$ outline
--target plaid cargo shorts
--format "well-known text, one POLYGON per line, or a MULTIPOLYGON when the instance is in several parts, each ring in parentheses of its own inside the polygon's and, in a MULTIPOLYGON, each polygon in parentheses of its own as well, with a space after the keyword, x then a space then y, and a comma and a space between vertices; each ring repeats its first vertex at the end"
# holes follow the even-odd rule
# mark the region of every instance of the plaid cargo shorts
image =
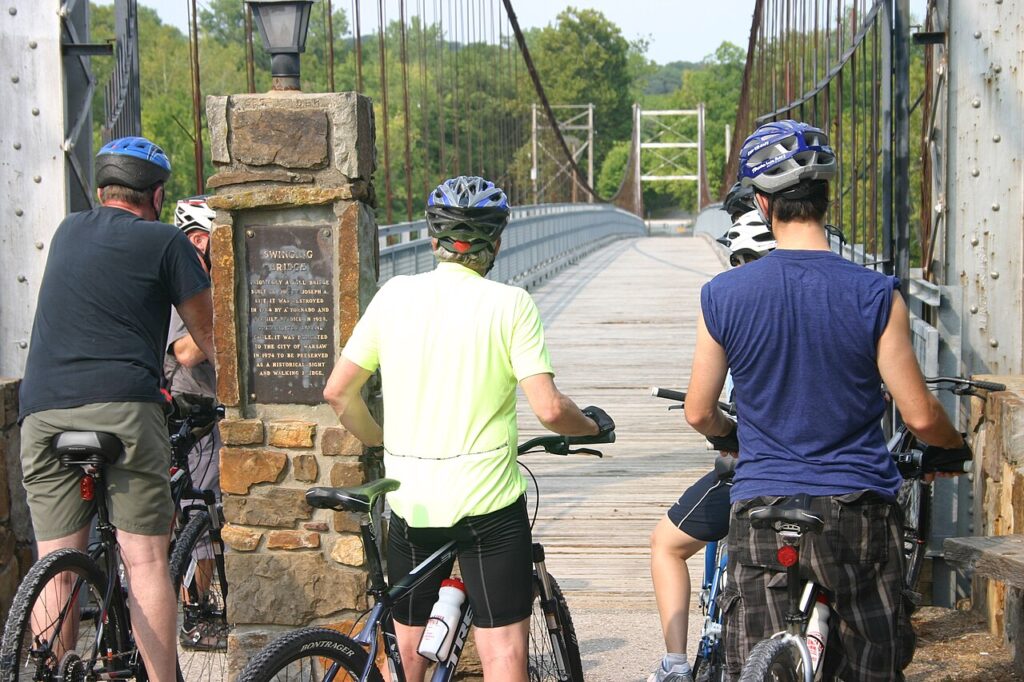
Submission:
MULTIPOLYGON (((802 578, 812 578, 827 591, 833 611, 830 621, 823 679, 835 679, 863 682, 889 682, 903 679, 902 671, 913 657, 915 638, 909 618, 915 595, 905 588, 901 510, 869 490, 844 495, 811 497, 811 509, 826 520, 823 533, 807 535, 802 541, 800 559, 802 578)), ((723 592, 721 604, 724 613, 727 671, 730 680, 738 676, 750 651, 757 642, 785 629, 785 614, 788 608, 787 575, 775 556, 782 542, 773 529, 755 530, 747 517, 750 509, 779 502, 785 497, 761 497, 733 503, 729 536, 728 585, 723 592)))

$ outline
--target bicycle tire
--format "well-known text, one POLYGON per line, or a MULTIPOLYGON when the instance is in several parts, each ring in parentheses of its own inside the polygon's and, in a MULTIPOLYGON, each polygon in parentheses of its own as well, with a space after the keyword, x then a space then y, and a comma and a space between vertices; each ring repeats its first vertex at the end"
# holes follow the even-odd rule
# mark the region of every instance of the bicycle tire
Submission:
POLYGON ((725 678, 725 664, 723 648, 721 643, 714 650, 710 659, 698 655, 693 666, 693 676, 695 682, 724 682, 725 678))
MULTIPOLYGON (((328 681, 358 680, 369 659, 366 651, 353 640, 333 630, 313 627, 296 630, 275 639, 252 658, 239 675, 236 682, 285 682, 289 680, 305 680, 314 679, 328 681), (328 678, 325 674, 334 665, 340 666, 334 676, 328 678), (344 673, 346 677, 339 677, 337 673, 344 673)), ((380 672, 374 665, 370 667, 369 682, 383 682, 380 672)))
POLYGON ((928 532, 924 516, 929 511, 923 483, 917 479, 908 479, 903 482, 897 496, 897 500, 902 512, 903 524, 904 576, 906 586, 911 589, 915 589, 924 562, 927 540, 922 534, 928 532))
POLYGON ((535 570, 533 608, 530 620, 528 652, 528 681, 533 682, 583 682, 583 672, 577 637, 567 603, 554 576, 548 575, 552 592, 548 600, 543 600, 541 581, 535 570))
POLYGON ((739 682, 802 682, 803 678, 800 651, 796 644, 791 640, 779 638, 774 638, 760 641, 751 651, 740 674, 739 682))
POLYGON ((74 549, 60 549, 45 556, 32 567, 17 590, 9 612, 0 649, 0 680, 11 682, 18 680, 55 679, 59 665, 74 666, 76 673, 86 677, 96 673, 87 663, 95 654, 103 657, 95 659, 99 667, 128 670, 133 653, 126 650, 123 626, 125 622, 120 605, 113 603, 107 611, 99 652, 94 652, 98 626, 103 620, 102 605, 107 583, 105 574, 87 554, 74 549), (69 613, 77 613, 79 618, 74 646, 59 645, 60 635, 45 647, 36 648, 32 631, 34 606, 37 625, 42 604, 37 601, 48 584, 59 575, 70 572, 74 581, 71 593, 60 599, 60 609, 49 606, 45 609, 43 632, 65 621, 69 613), (73 599, 79 602, 73 610, 69 608, 73 599))
POLYGON ((228 629, 226 604, 227 596, 227 580, 222 571, 222 563, 211 557, 205 557, 206 549, 217 545, 223 558, 223 544, 214 534, 208 511, 199 511, 193 515, 180 534, 173 550, 170 561, 172 582, 177 599, 178 651, 178 665, 182 679, 194 682, 201 680, 218 681, 227 679, 227 661, 226 640, 228 629), (209 648, 215 642, 224 648, 209 648), (185 644, 190 638, 186 633, 191 635, 192 645, 185 644))

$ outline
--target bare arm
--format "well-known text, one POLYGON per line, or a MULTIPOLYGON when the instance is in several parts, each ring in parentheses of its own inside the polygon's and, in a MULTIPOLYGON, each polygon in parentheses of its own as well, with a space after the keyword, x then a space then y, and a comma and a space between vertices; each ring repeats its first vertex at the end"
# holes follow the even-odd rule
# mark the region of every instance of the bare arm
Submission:
POLYGON ((710 334, 706 327, 702 312, 698 317, 698 329, 693 362, 685 404, 685 414, 688 424, 697 431, 706 436, 724 436, 733 428, 733 423, 719 408, 718 403, 725 381, 728 370, 727 358, 724 350, 710 334))
POLYGON ((323 392, 324 397, 334 410, 343 426, 367 446, 379 446, 383 444, 383 430, 370 413, 361 393, 362 387, 373 373, 342 357, 334 367, 323 392))
POLYGON ((191 368, 198 365, 207 359, 207 357, 195 342, 190 333, 174 341, 171 346, 173 354, 178 363, 185 367, 191 368))
POLYGON ((575 436, 598 435, 599 426, 592 420, 584 415, 573 401, 558 390, 554 383, 552 375, 547 373, 541 373, 524 378, 520 384, 532 410, 544 427, 560 435, 575 436))
POLYGON ((209 359, 215 359, 213 339, 213 311, 211 290, 207 289, 176 305, 178 313, 195 343, 204 356, 209 359))
POLYGON ((889 321, 878 342, 877 359, 880 375, 900 412, 903 421, 914 434, 929 444, 945 448, 957 448, 963 444, 963 439, 946 414, 939 401, 928 389, 915 356, 910 338, 909 312, 898 291, 894 296, 889 321))

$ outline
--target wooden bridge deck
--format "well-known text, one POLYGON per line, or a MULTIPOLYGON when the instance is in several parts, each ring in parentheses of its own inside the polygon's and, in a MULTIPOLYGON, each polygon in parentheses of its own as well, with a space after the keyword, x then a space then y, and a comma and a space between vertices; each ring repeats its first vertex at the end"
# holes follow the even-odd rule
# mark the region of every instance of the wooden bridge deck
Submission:
MULTIPOLYGON (((701 238, 654 238, 614 242, 548 281, 532 293, 543 317, 558 386, 581 406, 595 404, 607 410, 617 422, 617 443, 606 447, 604 459, 534 455, 523 458, 540 480, 540 510, 534 534, 547 548, 548 565, 566 593, 580 640, 588 680, 642 680, 664 649, 650 580, 648 538, 655 524, 682 490, 710 468, 717 453, 706 450, 703 439, 685 425, 681 411, 667 411, 668 402, 649 396, 650 385, 685 388, 694 343, 700 286, 723 269, 712 244, 701 238)), ((543 432, 522 399, 520 421, 524 437, 543 432)), ((694 582, 699 584, 700 561, 691 560, 694 582)), ((699 620, 691 616, 691 633, 699 620)))

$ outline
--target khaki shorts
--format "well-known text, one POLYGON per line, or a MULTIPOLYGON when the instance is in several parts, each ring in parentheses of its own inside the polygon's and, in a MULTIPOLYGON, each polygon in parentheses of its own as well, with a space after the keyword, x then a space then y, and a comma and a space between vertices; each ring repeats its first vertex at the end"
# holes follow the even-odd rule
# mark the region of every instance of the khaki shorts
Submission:
POLYGON ((80 499, 79 484, 82 473, 79 467, 69 468, 61 465, 51 447, 52 436, 63 431, 104 431, 118 436, 125 445, 125 454, 105 470, 111 523, 118 529, 141 535, 161 535, 169 533, 173 516, 173 506, 169 486, 170 446, 165 416, 160 404, 139 402, 93 403, 72 408, 41 411, 27 416, 21 426, 21 455, 25 488, 37 540, 52 540, 68 536, 88 525, 95 510, 95 503, 80 499))

